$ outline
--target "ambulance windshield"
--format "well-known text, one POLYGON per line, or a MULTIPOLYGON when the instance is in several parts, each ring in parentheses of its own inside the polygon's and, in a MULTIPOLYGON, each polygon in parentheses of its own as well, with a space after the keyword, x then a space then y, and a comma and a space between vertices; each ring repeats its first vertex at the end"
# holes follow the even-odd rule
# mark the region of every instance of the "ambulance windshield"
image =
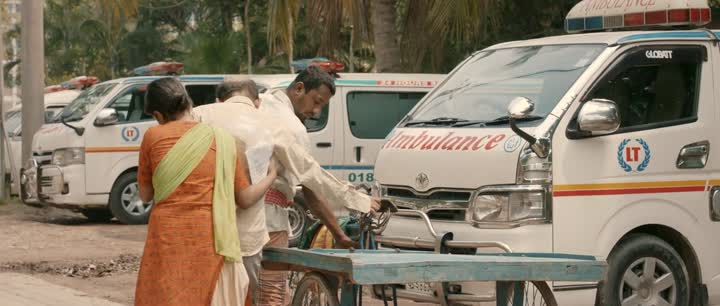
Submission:
POLYGON ((456 126, 475 127, 483 127, 485 122, 493 121, 493 126, 498 125, 496 119, 507 115, 507 108, 512 99, 520 96, 526 97, 535 103, 535 111, 533 115, 544 117, 549 113, 577 79, 604 49, 606 45, 549 45, 521 47, 484 51, 476 54, 454 73, 450 77, 447 81, 434 91, 410 116, 410 120, 405 122, 405 126, 450 126, 459 122, 464 123, 456 126), (479 124, 466 124, 474 122, 479 124))
POLYGON ((86 90, 81 94, 66 107, 64 109, 60 116, 64 118, 66 122, 79 121, 83 119, 102 99, 105 96, 116 86, 116 83, 107 83, 94 86, 86 90))

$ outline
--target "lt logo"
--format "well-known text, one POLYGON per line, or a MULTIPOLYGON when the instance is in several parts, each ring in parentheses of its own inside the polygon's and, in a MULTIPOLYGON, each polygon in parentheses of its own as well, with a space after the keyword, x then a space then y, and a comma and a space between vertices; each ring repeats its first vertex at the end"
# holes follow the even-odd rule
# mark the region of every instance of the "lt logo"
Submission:
POLYGON ((140 136, 139 129, 136 127, 126 127, 122 129, 121 133, 122 139, 126 142, 133 142, 137 141, 140 136))
POLYGON ((625 139, 619 144, 617 154, 617 160, 621 168, 626 172, 641 172, 647 169, 651 160, 651 152, 649 144, 641 138, 637 138, 635 139, 625 139))

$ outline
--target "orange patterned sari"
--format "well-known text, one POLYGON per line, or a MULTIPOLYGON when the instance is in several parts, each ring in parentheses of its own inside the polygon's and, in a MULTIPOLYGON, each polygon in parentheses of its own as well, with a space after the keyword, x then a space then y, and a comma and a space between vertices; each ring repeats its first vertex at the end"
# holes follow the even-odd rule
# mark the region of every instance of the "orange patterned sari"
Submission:
MULTIPOLYGON (((147 237, 136 288, 135 305, 141 306, 172 305, 210 305, 218 278, 222 269, 224 258, 215 252, 213 235, 212 204, 215 170, 215 143, 210 149, 198 166, 182 184, 165 199, 154 205, 149 222, 147 237)), ((139 157, 138 184, 142 186, 152 186, 152 174, 164 156, 181 137, 197 123, 193 122, 172 122, 149 129, 144 136, 139 157)), ((249 185, 243 164, 239 162, 236 167, 235 190, 243 189, 249 185)))

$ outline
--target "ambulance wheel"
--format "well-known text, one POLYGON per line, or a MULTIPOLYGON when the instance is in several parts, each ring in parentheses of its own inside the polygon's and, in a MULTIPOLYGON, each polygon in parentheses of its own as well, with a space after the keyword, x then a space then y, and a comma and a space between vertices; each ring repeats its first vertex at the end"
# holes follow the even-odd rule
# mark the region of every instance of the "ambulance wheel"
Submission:
POLYGON ((120 176, 116 181, 111 191, 109 204, 112 215, 118 219, 122 224, 146 224, 149 219, 150 212, 152 205, 151 203, 143 203, 139 196, 136 172, 129 172, 120 176))
POLYGON ((289 235, 289 247, 297 247, 301 241, 302 237, 305 232, 309 222, 305 207, 304 202, 301 198, 297 197, 294 202, 288 209, 288 215, 290 228, 288 233, 289 235))
POLYGON ((81 212, 85 217, 91 221, 98 222, 106 222, 112 219, 113 217, 112 213, 110 210, 104 209, 86 209, 81 211, 81 212))
POLYGON ((610 255, 608 259, 608 269, 606 282, 601 282, 598 288, 598 296, 600 304, 609 306, 622 305, 668 305, 685 306, 689 305, 689 276, 685 265, 679 254, 666 242, 654 236, 645 234, 633 234, 623 239, 610 255))

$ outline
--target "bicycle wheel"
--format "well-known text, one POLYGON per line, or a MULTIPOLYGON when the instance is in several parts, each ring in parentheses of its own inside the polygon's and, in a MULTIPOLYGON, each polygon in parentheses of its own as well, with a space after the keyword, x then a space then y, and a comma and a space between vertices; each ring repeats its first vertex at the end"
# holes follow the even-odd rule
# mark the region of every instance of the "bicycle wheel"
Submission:
POLYGON ((531 282, 522 282, 519 288, 515 286, 508 291, 508 295, 506 298, 506 305, 510 306, 514 306, 513 301, 517 298, 514 294, 517 288, 521 297, 522 295, 522 306, 557 306, 557 301, 556 301, 552 291, 546 282, 542 281, 533 281, 531 282))
POLYGON ((303 272, 293 271, 292 270, 289 274, 288 281, 288 285, 290 293, 290 297, 294 296, 294 294, 296 290, 301 279, 303 278, 304 274, 303 272))
POLYGON ((298 284, 292 299, 292 306, 339 306, 337 290, 332 287, 326 277, 321 274, 316 272, 314 272, 305 274, 298 284))

